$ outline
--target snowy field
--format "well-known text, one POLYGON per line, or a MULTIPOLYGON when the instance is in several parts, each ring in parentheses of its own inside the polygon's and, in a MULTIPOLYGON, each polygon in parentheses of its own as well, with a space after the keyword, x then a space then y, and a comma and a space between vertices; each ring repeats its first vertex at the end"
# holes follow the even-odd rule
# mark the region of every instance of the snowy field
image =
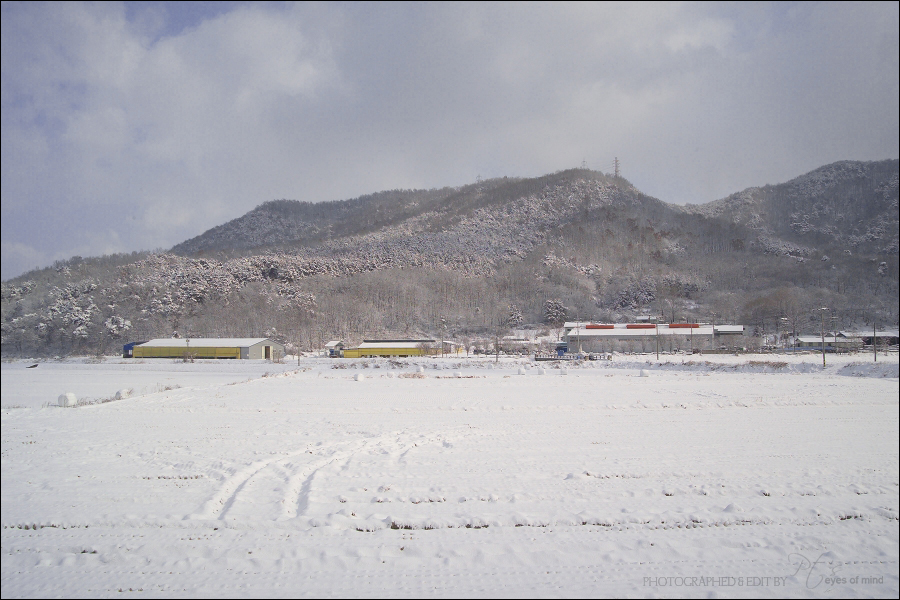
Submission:
POLYGON ((2 597, 532 597, 898 597, 898 436, 898 358, 894 355, 828 356, 824 371, 819 356, 631 356, 558 368, 524 359, 308 360, 281 364, 251 361, 180 363, 168 360, 83 362, 12 362, 2 364, 2 597), (86 403, 74 409, 46 406, 71 391, 86 403), (134 390, 129 399, 105 402, 122 389, 134 390))

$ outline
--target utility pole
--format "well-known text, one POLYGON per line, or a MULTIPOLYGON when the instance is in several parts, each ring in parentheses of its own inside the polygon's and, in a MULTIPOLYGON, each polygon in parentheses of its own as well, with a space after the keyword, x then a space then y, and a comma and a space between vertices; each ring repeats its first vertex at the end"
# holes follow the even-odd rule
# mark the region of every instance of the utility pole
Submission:
POLYGON ((877 362, 877 337, 876 322, 873 317, 873 346, 874 362, 877 362))
POLYGON ((617 178, 621 177, 620 176, 620 164, 619 160, 616 156, 614 159, 613 167, 614 165, 614 176, 617 178))
POLYGON ((825 358, 825 323, 824 318, 827 307, 821 307, 821 318, 822 326, 821 324, 822 355, 823 369, 826 365, 825 358))
POLYGON ((656 356, 657 362, 659 359, 659 325, 658 320, 657 318, 657 323, 655 324, 656 342, 656 356))
POLYGON ((495 332, 495 364, 499 364, 499 349, 500 329, 501 325, 500 324, 500 317, 498 317, 498 323, 495 332))
POLYGON ((781 317, 779 320, 785 333, 782 333, 781 338, 783 353, 786 353, 786 338, 789 333, 789 326, 787 317, 781 317))

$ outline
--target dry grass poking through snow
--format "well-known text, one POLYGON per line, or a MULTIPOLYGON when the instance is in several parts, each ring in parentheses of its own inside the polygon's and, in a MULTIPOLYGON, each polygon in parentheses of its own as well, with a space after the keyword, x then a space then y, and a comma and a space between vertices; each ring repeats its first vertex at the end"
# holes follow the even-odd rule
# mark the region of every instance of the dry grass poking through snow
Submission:
POLYGON ((788 366, 788 362, 778 361, 758 361, 750 360, 746 364, 753 367, 767 367, 778 370, 779 369, 783 369, 788 366))

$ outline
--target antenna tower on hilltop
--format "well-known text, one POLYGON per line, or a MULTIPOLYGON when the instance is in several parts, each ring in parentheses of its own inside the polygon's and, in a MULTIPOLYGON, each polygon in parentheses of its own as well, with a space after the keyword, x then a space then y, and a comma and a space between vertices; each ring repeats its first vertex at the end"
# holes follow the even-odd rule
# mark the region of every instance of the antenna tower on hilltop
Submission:
POLYGON ((620 165, 619 160, 616 156, 614 159, 613 167, 614 165, 614 175, 616 178, 620 177, 620 165))

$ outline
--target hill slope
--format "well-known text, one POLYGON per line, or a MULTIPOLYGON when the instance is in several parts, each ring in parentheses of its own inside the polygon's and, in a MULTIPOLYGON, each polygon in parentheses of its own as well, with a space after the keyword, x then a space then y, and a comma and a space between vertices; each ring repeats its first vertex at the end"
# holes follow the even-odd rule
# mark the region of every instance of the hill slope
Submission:
POLYGON ((3 283, 3 355, 81 352, 112 348, 123 340, 164 336, 178 330, 193 335, 271 335, 313 347, 330 338, 433 333, 439 326, 458 336, 483 332, 502 323, 542 322, 547 300, 561 300, 571 317, 614 320, 652 311, 669 319, 742 320, 768 332, 788 317, 797 331, 806 325, 812 307, 830 306, 843 328, 873 318, 897 322, 897 160, 872 163, 837 162, 780 185, 748 189, 708 205, 680 207, 643 195, 624 179, 578 169, 531 179, 495 179, 457 188, 382 192, 347 201, 315 204, 283 200, 264 203, 250 213, 176 246, 171 253, 77 259, 3 283))
POLYGON ((843 161, 824 166, 783 184, 751 188, 706 205, 686 207, 689 212, 721 218, 736 223, 742 223, 768 237, 806 245, 820 245, 876 253, 897 254, 898 243, 898 160, 876 162, 843 161))

